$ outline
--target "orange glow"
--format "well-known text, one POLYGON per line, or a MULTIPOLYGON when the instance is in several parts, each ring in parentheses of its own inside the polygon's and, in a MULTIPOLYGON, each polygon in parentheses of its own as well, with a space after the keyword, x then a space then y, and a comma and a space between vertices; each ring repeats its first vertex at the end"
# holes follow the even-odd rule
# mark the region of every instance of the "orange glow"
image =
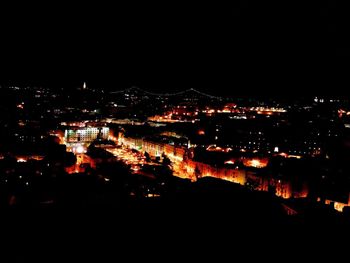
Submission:
POLYGON ((281 156, 286 158, 287 156, 288 158, 288 154, 281 152, 283 153, 278 154, 281 156))
POLYGON ((119 141, 117 140, 119 139, 113 136, 109 136, 109 140, 111 140, 115 142, 119 141))
POLYGON ((252 160, 251 163, 251 165, 255 167, 259 167, 260 165, 260 161, 258 160, 252 160))
POLYGON ((44 159, 44 156, 31 156, 31 159, 35 160, 40 161, 44 159))
MULTIPOLYGON (((327 205, 330 205, 333 201, 334 205, 334 209, 338 211, 339 212, 343 212, 344 207, 348 207, 350 205, 350 201, 347 203, 338 202, 326 199, 324 203, 327 205)), ((319 196, 317 199, 318 202, 321 202, 321 198, 319 196)))
POLYGON ((95 160, 91 158, 85 154, 81 153, 83 154, 77 154, 77 160, 75 164, 65 169, 68 174, 78 173, 85 172, 86 168, 86 166, 82 166, 82 164, 85 164, 90 166, 90 167, 95 169, 96 168, 96 164, 95 160))
POLYGON ((228 152, 232 151, 232 148, 223 148, 218 146, 212 145, 211 145, 207 147, 206 150, 212 152, 228 152))
POLYGON ((243 161, 243 164, 248 167, 263 168, 267 166, 268 162, 268 160, 266 159, 247 159, 243 161))
MULTIPOLYGON (((212 165, 200 162, 196 162, 189 158, 184 160, 185 149, 163 143, 148 141, 143 139, 127 138, 123 139, 124 146, 120 148, 106 150, 115 155, 119 159, 130 164, 133 172, 141 173, 141 167, 145 160, 140 159, 138 153, 134 153, 129 149, 138 149, 141 153, 148 152, 153 157, 164 153, 172 161, 172 168, 174 176, 190 180, 193 182, 203 177, 211 177, 240 184, 245 185, 248 179, 253 180, 258 184, 257 191, 268 191, 270 185, 276 188, 276 195, 282 198, 302 198, 308 195, 307 185, 303 186, 303 189, 294 190, 291 183, 287 180, 272 178, 265 178, 257 174, 256 171, 245 169, 240 169, 238 165, 217 167, 212 165)), ((269 158, 257 158, 246 159, 242 158, 238 159, 247 167, 263 168, 268 166, 269 158)), ((218 147, 215 145, 211 145, 206 149, 209 151, 228 151, 229 148, 218 147)), ((224 163, 226 164, 235 164, 236 159, 231 158, 224 163)), ((290 157, 285 153, 280 153, 281 156, 290 157)))
POLYGON ((40 161, 44 159, 44 156, 34 155, 30 156, 21 156, 19 157, 18 155, 17 160, 17 162, 22 163, 27 162, 29 160, 33 160, 40 161))
POLYGON ((199 130, 198 133, 198 135, 205 135, 205 131, 203 130, 199 130))
POLYGON ((334 205, 334 209, 340 212, 343 212, 343 208, 348 206, 346 205, 348 204, 338 203, 340 202, 335 202, 334 205))

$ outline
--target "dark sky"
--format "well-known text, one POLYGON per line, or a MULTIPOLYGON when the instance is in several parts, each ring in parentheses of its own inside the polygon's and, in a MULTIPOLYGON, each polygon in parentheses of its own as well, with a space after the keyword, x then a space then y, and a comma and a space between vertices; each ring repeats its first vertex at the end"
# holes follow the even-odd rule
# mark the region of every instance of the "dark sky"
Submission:
POLYGON ((65 5, 16 6, 12 8, 2 8, 0 14, 1 44, 0 63, 1 67, 0 82, 4 84, 43 85, 54 87, 72 87, 85 80, 94 88, 122 89, 134 85, 154 91, 173 91, 192 87, 215 94, 250 94, 252 87, 259 88, 254 92, 290 94, 310 92, 320 93, 320 87, 326 87, 330 93, 340 93, 340 87, 349 87, 349 65, 350 51, 347 39, 349 28, 347 9, 341 2, 321 0, 312 6, 298 1, 238 1, 229 4, 217 3, 204 3, 192 4, 176 1, 161 3, 139 3, 130 1, 126 4, 110 4, 96 3, 77 6, 65 5))

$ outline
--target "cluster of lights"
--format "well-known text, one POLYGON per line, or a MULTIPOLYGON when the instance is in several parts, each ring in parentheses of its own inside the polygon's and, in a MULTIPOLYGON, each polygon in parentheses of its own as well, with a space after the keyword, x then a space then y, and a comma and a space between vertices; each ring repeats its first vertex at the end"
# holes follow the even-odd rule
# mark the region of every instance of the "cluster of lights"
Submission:
POLYGON ((22 109, 23 111, 24 107, 24 102, 22 102, 22 103, 17 105, 17 108, 22 109))
POLYGON ((74 152, 79 153, 77 154, 81 154, 86 153, 86 150, 84 146, 80 145, 78 145, 74 150, 74 152))
POLYGON ((207 151, 216 152, 228 152, 232 151, 232 148, 229 147, 225 148, 214 145, 211 145, 206 148, 207 151))
MULTIPOLYGON (((174 93, 165 93, 163 94, 159 93, 155 93, 140 89, 141 88, 136 87, 132 87, 130 88, 118 91, 110 92, 112 94, 128 93, 133 91, 137 91, 145 94, 160 97, 165 97, 174 96, 183 95, 189 92, 196 93, 205 97, 211 98, 214 99, 221 99, 223 98, 219 97, 204 93, 192 88, 180 92, 174 93)), ((128 94, 125 95, 129 96, 128 94)))
POLYGON ((206 110, 201 111, 204 113, 212 114, 216 112, 216 110, 212 109, 208 109, 206 110))
POLYGON ((244 161, 243 159, 243 164, 248 167, 261 168, 263 168, 267 166, 268 162, 268 160, 251 159, 245 159, 244 161))
POLYGON ((106 150, 111 153, 115 156, 120 160, 131 166, 131 170, 134 172, 136 172, 140 170, 140 166, 141 168, 145 163, 145 158, 142 154, 137 152, 133 152, 129 149, 122 147, 124 148, 108 149, 106 150))
POLYGON ((258 113, 259 114, 267 114, 271 113, 269 114, 276 113, 283 113, 288 112, 284 109, 282 108, 270 107, 272 108, 266 107, 252 107, 247 110, 252 111, 254 111, 258 113))

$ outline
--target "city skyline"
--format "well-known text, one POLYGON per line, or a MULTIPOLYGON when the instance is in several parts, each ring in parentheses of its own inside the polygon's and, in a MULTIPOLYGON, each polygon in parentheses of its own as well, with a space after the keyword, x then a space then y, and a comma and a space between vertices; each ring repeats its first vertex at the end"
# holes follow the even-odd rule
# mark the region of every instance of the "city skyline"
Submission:
POLYGON ((311 251, 313 260, 319 254, 321 242, 333 256, 347 254, 337 241, 347 245, 346 238, 328 238, 327 233, 345 233, 350 224, 350 71, 349 10, 346 1, 334 0, 304 1, 278 1, 239 0, 226 2, 158 1, 109 1, 9 2, 0 7, 0 227, 3 246, 0 255, 0 262, 75 261, 97 262, 140 259, 170 261, 174 255, 185 261, 195 254, 197 259, 211 253, 215 263, 227 255, 229 260, 249 260, 251 256, 275 258, 282 263, 294 255, 300 260, 307 259, 302 250, 311 251))
POLYGON ((80 81, 86 81, 96 88, 113 86, 122 89, 135 86, 160 92, 166 89, 170 92, 182 89, 195 88, 209 93, 226 94, 241 92, 249 95, 254 87, 254 93, 269 94, 319 93, 347 93, 346 88, 350 85, 348 60, 350 52, 344 37, 347 31, 343 4, 324 0, 313 5, 304 3, 304 5, 279 3, 280 11, 276 13, 271 4, 263 4, 256 1, 243 2, 239 1, 234 4, 163 4, 159 6, 150 3, 130 6, 126 3, 109 9, 87 5, 77 8, 52 9, 45 12, 21 12, 17 9, 4 12, 2 38, 0 83, 6 85, 29 84, 55 87, 80 85, 80 81), (10 15, 19 12, 25 23, 16 20, 10 15), (43 24, 47 25, 51 30, 46 30, 43 24))
POLYGON ((4 207, 26 207, 41 206, 47 203, 54 207, 60 204, 90 205, 96 192, 66 191, 59 182, 73 186, 75 180, 82 180, 80 186, 100 187, 103 194, 102 205, 109 202, 124 209, 132 208, 131 202, 146 202, 151 197, 167 206, 170 197, 180 202, 179 192, 185 194, 182 184, 188 184, 190 200, 196 196, 196 188, 203 184, 215 191, 216 187, 228 187, 227 198, 221 202, 230 202, 229 196, 237 191, 249 200, 255 196, 270 196, 271 200, 266 200, 266 205, 276 204, 281 210, 271 210, 271 219, 281 216, 287 221, 304 216, 303 209, 322 208, 324 220, 333 214, 340 220, 346 219, 350 203, 350 192, 347 162, 350 158, 350 98, 315 96, 299 100, 281 100, 268 97, 248 96, 243 98, 214 96, 194 89, 190 89, 175 93, 154 93, 135 87, 115 92, 103 92, 90 86, 86 81, 75 88, 66 91, 37 87, 4 87, 0 89, 2 102, 0 123, 3 127, 0 138, 0 182, 4 195, 0 198, 4 207), (109 194, 120 194, 124 201, 118 202, 114 199, 110 199, 109 194), (47 179, 58 189, 48 191, 47 179), (84 185, 89 178, 98 180, 84 185), (119 185, 123 190, 113 187, 119 185))
POLYGON ((230 87, 226 85, 213 85, 211 86, 191 85, 185 82, 180 84, 175 84, 167 83, 160 86, 156 83, 155 85, 138 85, 131 81, 127 82, 122 82, 114 81, 109 82, 94 80, 87 81, 85 80, 75 80, 71 81, 57 80, 36 81, 20 80, 14 80, 0 81, 0 87, 6 88, 8 87, 31 88, 37 87, 50 89, 58 91, 60 90, 70 92, 83 87, 84 83, 91 89, 107 92, 119 92, 135 88, 148 92, 155 95, 177 94, 186 91, 193 90, 205 93, 208 95, 216 97, 223 97, 227 96, 232 98, 237 97, 266 98, 289 99, 291 100, 296 99, 311 98, 315 96, 332 97, 348 97, 348 95, 345 83, 340 84, 338 89, 328 89, 317 86, 305 87, 301 86, 293 88, 287 85, 284 89, 274 90, 274 87, 267 88, 257 84, 249 87, 242 86, 238 83, 230 87))

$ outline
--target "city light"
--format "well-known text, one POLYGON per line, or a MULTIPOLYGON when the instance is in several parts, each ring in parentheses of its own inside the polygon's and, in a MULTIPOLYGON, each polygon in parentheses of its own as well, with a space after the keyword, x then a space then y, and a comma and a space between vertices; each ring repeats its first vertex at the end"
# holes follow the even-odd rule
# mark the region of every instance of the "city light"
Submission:
MULTIPOLYGON (((221 193, 224 188, 237 194, 244 192, 244 196, 236 199, 243 203, 251 192, 259 196, 259 190, 275 194, 274 199, 260 198, 255 201, 274 202, 288 211, 288 215, 302 212, 305 206, 315 205, 313 201, 319 197, 317 206, 331 207, 334 212, 350 209, 349 189, 343 186, 347 173, 347 161, 350 156, 350 141, 347 136, 350 125, 350 99, 310 97, 299 101, 251 96, 222 98, 196 92, 191 88, 190 93, 184 92, 169 95, 154 95, 141 89, 113 92, 95 92, 84 83, 71 94, 37 90, 29 97, 32 91, 10 90, 17 95, 9 102, 8 115, 15 120, 7 120, 7 109, 4 105, 3 132, 0 156, 3 174, 0 181, 5 194, 0 202, 5 205, 47 204, 45 199, 55 199, 54 204, 79 203, 86 197, 95 204, 106 201, 109 205, 117 199, 138 207, 138 202, 144 198, 163 197, 162 204, 179 196, 183 190, 191 205, 190 192, 198 193, 198 189, 206 184, 221 193), (63 101, 63 95, 71 98, 61 106, 55 101, 63 101), (91 195, 85 195, 85 190, 92 191, 91 195)), ((232 196, 227 195, 231 206, 232 196)))
POLYGON ((245 159, 244 161, 243 159, 243 164, 248 167, 261 168, 263 168, 267 166, 268 162, 268 160, 266 159, 245 159))
POLYGON ((198 135, 205 135, 205 131, 203 130, 199 130, 198 133, 198 135))
POLYGON ((85 152, 85 148, 81 145, 80 145, 76 147, 75 150, 76 153, 81 154, 85 152))
POLYGON ((261 164, 259 160, 252 160, 251 163, 252 166, 255 167, 259 167, 261 164))

